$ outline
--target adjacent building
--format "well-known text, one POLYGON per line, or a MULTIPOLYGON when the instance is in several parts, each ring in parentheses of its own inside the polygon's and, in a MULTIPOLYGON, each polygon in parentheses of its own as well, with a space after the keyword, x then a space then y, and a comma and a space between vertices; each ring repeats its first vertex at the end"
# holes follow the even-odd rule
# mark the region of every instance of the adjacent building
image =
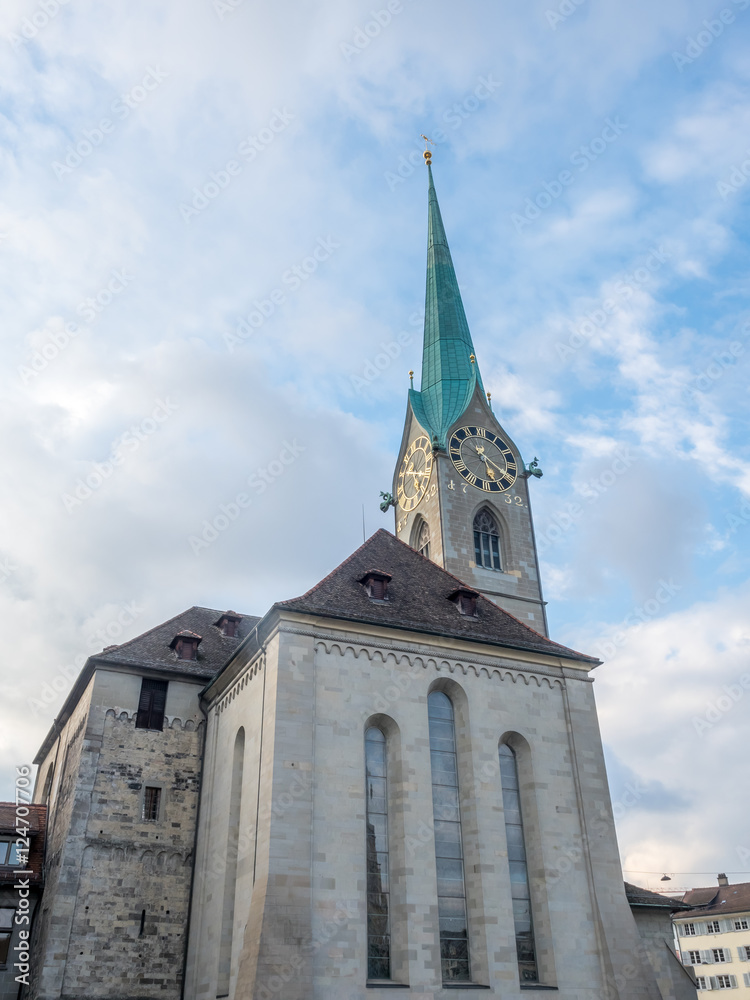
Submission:
POLYGON ((690 908, 675 915, 675 924, 682 962, 694 972, 699 992, 714 990, 732 990, 737 1000, 750 1000, 750 882, 731 885, 725 874, 719 874, 717 886, 693 889, 684 895, 683 900, 690 908))
POLYGON ((24 949, 37 914, 42 892, 46 820, 46 808, 41 805, 29 805, 19 800, 20 810, 16 803, 6 802, 0 803, 0 1000, 17 1000, 21 992, 22 983, 18 981, 24 975, 28 948, 24 949))
POLYGON ((672 1000, 696 1000, 696 983, 691 971, 681 963, 674 942, 673 916, 689 909, 689 905, 678 900, 625 882, 626 895, 651 964, 654 970, 662 997, 672 1000))

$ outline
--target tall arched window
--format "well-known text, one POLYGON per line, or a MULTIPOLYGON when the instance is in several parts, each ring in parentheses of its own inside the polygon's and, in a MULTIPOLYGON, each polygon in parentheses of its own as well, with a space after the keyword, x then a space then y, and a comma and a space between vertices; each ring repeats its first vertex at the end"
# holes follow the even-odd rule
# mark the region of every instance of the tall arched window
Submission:
POLYGON ((368 980, 387 980, 391 979, 390 928, 390 905, 386 741, 383 731, 375 727, 369 727, 365 735, 366 785, 366 829, 368 980))
POLYGON ((415 543, 414 547, 426 558, 430 558, 430 530, 427 521, 421 519, 415 538, 415 543))
POLYGON ((506 743, 499 746, 499 756, 509 864, 520 982, 538 982, 538 977, 531 907, 530 890, 520 802, 517 762, 514 751, 506 743))
POLYGON ((473 524, 475 551, 475 561, 477 566, 497 570, 501 570, 499 529, 493 515, 484 507, 475 517, 473 524))
POLYGON ((222 913, 217 995, 224 996, 229 994, 234 923, 235 900, 238 858, 242 784, 244 764, 245 736, 244 728, 240 727, 236 736, 233 753, 230 792, 229 815, 225 861, 225 874, 222 913))
POLYGON ((435 691, 428 696, 428 714, 431 760, 440 942, 442 977, 444 983, 470 980, 469 949, 457 764, 453 704, 443 692, 435 691))

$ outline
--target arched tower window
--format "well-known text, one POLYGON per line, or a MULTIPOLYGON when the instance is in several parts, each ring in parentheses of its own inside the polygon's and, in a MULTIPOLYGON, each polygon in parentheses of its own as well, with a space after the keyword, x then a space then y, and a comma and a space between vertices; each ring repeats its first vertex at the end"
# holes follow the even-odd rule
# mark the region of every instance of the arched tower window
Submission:
POLYGON ((530 889, 521 811, 517 763, 513 749, 505 743, 498 746, 509 865, 520 982, 538 982, 538 974, 531 907, 530 889))
POLYGON ((369 727, 365 734, 366 792, 367 925, 368 947, 368 980, 389 980, 391 976, 390 923, 390 905, 386 737, 379 728, 369 727))
POLYGON ((475 517, 473 524, 475 552, 475 561, 477 566, 501 571, 500 544, 499 531, 496 521, 487 508, 482 508, 475 517))
POLYGON ((233 750, 227 840, 225 857, 226 861, 223 898, 217 994, 228 995, 230 983, 238 857, 243 771, 244 767, 245 733, 244 728, 240 727, 237 733, 233 750))
POLYGON ((456 748, 453 704, 443 692, 435 691, 428 696, 428 715, 431 761, 440 943, 442 977, 444 984, 470 980, 468 933, 456 748))
POLYGON ((412 547, 426 558, 430 558, 430 530, 427 521, 420 517, 416 523, 412 537, 412 547))

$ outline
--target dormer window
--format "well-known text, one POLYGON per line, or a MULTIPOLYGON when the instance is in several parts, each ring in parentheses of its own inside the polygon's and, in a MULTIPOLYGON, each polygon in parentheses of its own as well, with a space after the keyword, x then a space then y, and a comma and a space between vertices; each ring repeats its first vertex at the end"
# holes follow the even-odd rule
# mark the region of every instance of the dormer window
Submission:
POLYGON ((388 584, 392 578, 389 574, 376 570, 370 570, 358 581, 364 586, 369 598, 374 601, 385 601, 389 599, 388 594, 388 584))
POLYGON ((232 611, 229 611, 222 614, 218 621, 214 624, 220 629, 222 635, 228 637, 237 637, 240 623, 243 617, 232 611))
POLYGON ((449 595, 449 599, 455 603, 461 615, 469 617, 477 617, 477 599, 479 595, 478 592, 462 587, 457 589, 449 595))
POLYGON ((198 644, 202 641, 202 637, 191 631, 187 630, 183 630, 175 636, 170 644, 170 648, 176 651, 178 660, 190 660, 195 661, 197 657, 198 644))

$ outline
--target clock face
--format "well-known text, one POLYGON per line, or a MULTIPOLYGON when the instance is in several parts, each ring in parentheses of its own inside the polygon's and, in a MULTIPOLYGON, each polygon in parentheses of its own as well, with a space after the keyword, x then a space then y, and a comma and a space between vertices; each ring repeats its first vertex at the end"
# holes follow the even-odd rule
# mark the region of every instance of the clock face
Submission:
POLYGON ((433 458, 431 446, 429 440, 426 436, 420 436, 411 443, 406 452, 400 468, 397 484, 397 497, 398 505, 405 511, 410 511, 416 507, 424 496, 427 490, 433 466, 433 458))
POLYGON ((484 428, 476 426, 464 426, 455 431, 449 442, 449 453, 454 466, 459 475, 469 484, 488 493, 501 493, 510 488, 516 480, 517 474, 516 459, 508 445, 501 438, 484 428))

